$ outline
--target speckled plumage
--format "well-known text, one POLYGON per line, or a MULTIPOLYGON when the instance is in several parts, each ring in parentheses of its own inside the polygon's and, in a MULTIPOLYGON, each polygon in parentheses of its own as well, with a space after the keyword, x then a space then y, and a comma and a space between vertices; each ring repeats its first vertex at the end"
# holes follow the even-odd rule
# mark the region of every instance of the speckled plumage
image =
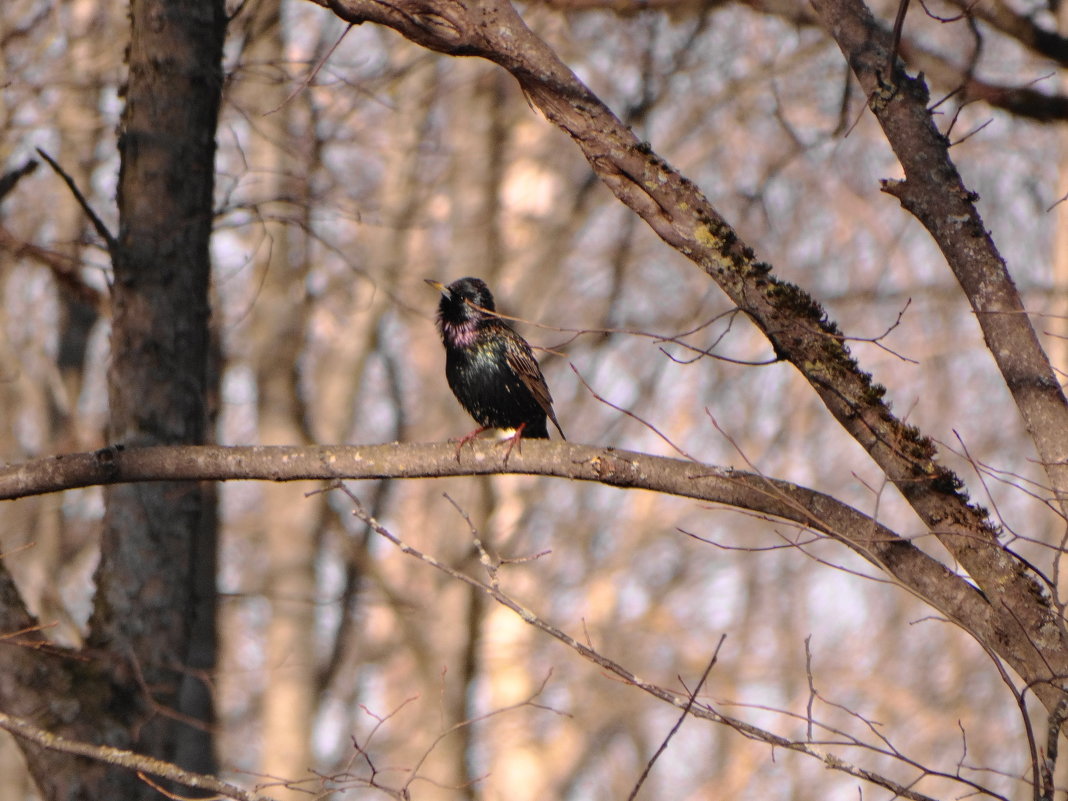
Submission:
POLYGON ((446 286, 431 280, 426 281, 441 292, 438 314, 438 326, 446 352, 446 375, 449 386, 461 404, 482 427, 460 443, 488 428, 515 429, 517 438, 548 438, 547 419, 551 421, 564 437, 552 407, 552 399, 536 359, 528 343, 506 323, 491 313, 495 311, 494 299, 486 284, 478 278, 466 277, 446 286))

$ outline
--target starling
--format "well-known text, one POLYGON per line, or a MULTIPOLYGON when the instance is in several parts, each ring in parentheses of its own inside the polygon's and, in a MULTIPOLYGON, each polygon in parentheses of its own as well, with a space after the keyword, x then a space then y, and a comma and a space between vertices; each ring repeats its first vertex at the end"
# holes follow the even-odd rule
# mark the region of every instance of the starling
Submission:
POLYGON ((446 286, 428 278, 426 282, 441 292, 437 321, 446 353, 446 375, 449 386, 460 403, 481 427, 459 440, 457 459, 464 444, 489 428, 514 430, 505 460, 522 437, 548 439, 547 417, 566 440, 553 410, 550 392, 529 344, 495 313, 494 299, 487 285, 479 278, 465 277, 446 286))

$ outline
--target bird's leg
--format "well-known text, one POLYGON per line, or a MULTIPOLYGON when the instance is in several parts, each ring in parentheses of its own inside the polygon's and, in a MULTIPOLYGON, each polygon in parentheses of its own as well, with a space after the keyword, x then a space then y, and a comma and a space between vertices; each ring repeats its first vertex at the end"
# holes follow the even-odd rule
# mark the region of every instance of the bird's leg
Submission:
POLYGON ((478 436, 489 428, 488 426, 482 426, 458 439, 454 439, 449 441, 457 442, 456 457, 458 463, 460 460, 461 451, 464 445, 478 437, 478 436))
POLYGON ((507 467, 508 460, 513 449, 518 445, 520 454, 521 454, 521 440, 523 431, 526 426, 525 422, 519 425, 512 436, 500 441, 498 444, 508 441, 509 443, 507 450, 504 457, 504 463, 507 467))

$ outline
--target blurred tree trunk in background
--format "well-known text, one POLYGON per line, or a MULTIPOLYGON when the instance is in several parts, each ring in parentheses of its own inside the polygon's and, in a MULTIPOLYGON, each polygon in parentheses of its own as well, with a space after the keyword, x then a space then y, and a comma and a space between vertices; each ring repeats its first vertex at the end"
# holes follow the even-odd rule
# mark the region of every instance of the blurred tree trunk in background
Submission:
MULTIPOLYGON (((69 272, 57 274, 58 334, 55 358, 56 373, 37 383, 46 394, 30 406, 37 408, 44 437, 77 449, 100 447, 102 431, 84 428, 77 413, 90 334, 98 319, 97 295, 78 279, 78 266, 82 263, 89 224, 84 211, 68 192, 52 209, 50 215, 56 229, 56 250, 69 272)), ((76 0, 60 11, 71 38, 71 59, 81 67, 71 72, 69 82, 62 85, 58 124, 62 137, 55 154, 79 187, 89 186, 99 162, 97 148, 103 133, 98 111, 103 91, 103 76, 99 64, 109 62, 108 37, 112 23, 111 15, 99 13, 98 5, 90 0, 76 0)), ((81 635, 69 619, 56 582, 43 578, 60 575, 73 547, 72 539, 64 536, 61 496, 37 500, 37 518, 33 525, 37 554, 32 566, 40 575, 28 577, 26 586, 40 588, 42 596, 26 598, 30 608, 42 618, 63 621, 63 641, 78 643, 81 635)))
MULTIPOLYGON (((1057 197, 1059 202, 1052 211, 1055 221, 1052 248, 1052 282, 1056 312, 1048 327, 1053 335, 1050 343, 1050 358, 1063 383, 1068 377, 1068 127, 1062 126, 1058 134, 1059 149, 1057 163, 1057 197)), ((1068 38, 1068 2, 1058 2, 1057 9, 1058 31, 1068 38)), ((1061 91, 1068 93, 1068 76, 1063 76, 1059 82, 1061 91)))
MULTIPOLYGON (((257 312, 250 324, 260 444, 309 444, 299 362, 305 347, 307 268, 305 234, 295 220, 307 203, 307 186, 310 179, 306 143, 315 136, 293 137, 290 121, 300 98, 287 102, 290 84, 280 0, 252 3, 241 19, 242 69, 231 100, 243 114, 249 172, 241 192, 255 215, 249 233, 260 279, 255 300, 257 312)), ((323 496, 306 497, 308 484, 290 483, 264 494, 258 533, 266 549, 267 571, 262 584, 271 609, 266 631, 266 683, 263 689, 262 771, 265 775, 299 781, 313 765, 311 734, 317 711, 316 586, 315 564, 323 496)), ((307 791, 280 787, 271 791, 280 799, 307 798, 307 791)))

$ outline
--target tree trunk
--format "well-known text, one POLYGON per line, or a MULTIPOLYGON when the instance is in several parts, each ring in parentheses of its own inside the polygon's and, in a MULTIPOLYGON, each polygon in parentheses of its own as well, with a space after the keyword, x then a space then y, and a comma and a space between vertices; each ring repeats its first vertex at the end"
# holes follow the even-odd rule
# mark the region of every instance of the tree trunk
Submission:
MULTIPOLYGON (((221 0, 133 0, 128 90, 119 143, 121 166, 118 193, 120 229, 111 253, 114 268, 108 440, 113 446, 206 442, 209 377, 209 242, 212 226, 215 131, 222 81, 220 65, 226 20, 221 0)), ((56 732, 172 760, 199 771, 213 769, 210 699, 202 678, 214 665, 214 508, 202 486, 191 481, 117 487, 108 490, 96 595, 89 635, 90 661, 32 686, 52 702, 37 719, 56 732), (57 702, 65 690, 67 705, 76 698, 78 714, 60 719, 57 702)), ((155 798, 159 795, 134 775, 25 748, 29 765, 44 796, 51 799, 155 798)))

